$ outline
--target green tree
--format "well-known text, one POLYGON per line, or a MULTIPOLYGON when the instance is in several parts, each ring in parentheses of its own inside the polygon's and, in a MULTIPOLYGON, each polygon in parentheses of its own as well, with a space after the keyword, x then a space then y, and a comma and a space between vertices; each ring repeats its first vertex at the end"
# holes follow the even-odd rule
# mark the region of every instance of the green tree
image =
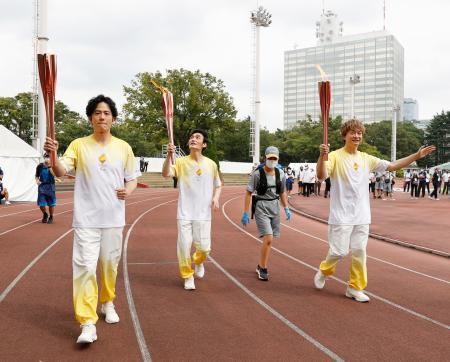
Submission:
POLYGON ((251 159, 249 151, 250 141, 250 118, 247 118, 246 120, 231 122, 229 127, 222 127, 215 136, 215 142, 217 151, 217 155, 220 160, 234 161, 237 162, 251 162, 251 159))
POLYGON ((147 134, 151 138, 158 150, 167 142, 167 132, 161 105, 161 93, 149 82, 153 80, 172 91, 174 99, 174 143, 188 152, 187 144, 191 130, 195 128, 205 129, 213 137, 233 128, 236 112, 232 99, 226 91, 223 82, 210 74, 179 69, 180 70, 168 70, 165 77, 159 71, 152 73, 138 73, 130 86, 124 86, 124 93, 127 100, 123 108, 125 122, 132 128, 141 128, 142 133, 147 134))
POLYGON ((430 155, 424 160, 428 166, 441 164, 450 161, 450 111, 444 112, 443 110, 440 114, 435 115, 428 126, 426 130, 426 142, 431 145, 431 144, 436 146, 436 151, 430 155))
POLYGON ((20 93, 13 97, 0 97, 0 123, 30 145, 32 141, 32 93, 20 93))

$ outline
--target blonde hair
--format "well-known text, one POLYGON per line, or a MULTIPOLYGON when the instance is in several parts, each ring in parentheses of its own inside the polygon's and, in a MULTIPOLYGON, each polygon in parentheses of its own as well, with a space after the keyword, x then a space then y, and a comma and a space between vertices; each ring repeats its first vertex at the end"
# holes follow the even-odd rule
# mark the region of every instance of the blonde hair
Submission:
POLYGON ((363 136, 365 132, 365 128, 363 124, 360 120, 356 119, 351 119, 342 124, 341 129, 341 135, 344 139, 348 132, 352 130, 353 131, 360 130, 363 134, 363 136))

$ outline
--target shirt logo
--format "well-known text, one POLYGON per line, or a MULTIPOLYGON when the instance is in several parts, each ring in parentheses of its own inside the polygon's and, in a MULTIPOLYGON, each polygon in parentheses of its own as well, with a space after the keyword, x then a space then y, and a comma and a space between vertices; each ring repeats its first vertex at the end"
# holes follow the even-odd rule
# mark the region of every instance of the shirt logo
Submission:
POLYGON ((202 174, 202 170, 200 169, 201 168, 197 169, 195 173, 199 176, 202 174))
POLYGON ((355 171, 357 171, 359 167, 359 165, 355 162, 354 161, 353 167, 355 171))

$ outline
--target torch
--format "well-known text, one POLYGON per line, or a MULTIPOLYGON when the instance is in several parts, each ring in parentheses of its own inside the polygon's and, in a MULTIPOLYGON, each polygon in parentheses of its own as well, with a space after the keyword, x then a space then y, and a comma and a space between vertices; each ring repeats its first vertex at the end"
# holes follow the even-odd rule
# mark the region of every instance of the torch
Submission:
MULTIPOLYGON (((318 82, 318 87, 320 103, 321 112, 322 116, 323 132, 323 144, 328 145, 328 126, 329 114, 331 99, 331 91, 330 82, 326 79, 326 75, 323 71, 319 64, 317 67, 322 76, 322 80, 318 82)), ((328 160, 328 155, 324 155, 324 160, 328 160)))
MULTIPOLYGON (((155 81, 151 80, 151 82, 155 87, 161 91, 162 95, 162 106, 165 118, 168 137, 169 143, 174 144, 173 135, 173 94, 166 88, 157 84, 155 81)), ((174 159, 173 154, 169 156, 171 164, 174 164, 174 159)))
MULTIPOLYGON (((47 132, 47 136, 54 140, 55 138, 54 111, 55 107, 55 91, 57 74, 56 59, 56 55, 52 54, 38 54, 38 70, 45 108, 46 114, 47 132)), ((52 166, 56 164, 56 151, 52 151, 50 154, 51 164, 52 166)))

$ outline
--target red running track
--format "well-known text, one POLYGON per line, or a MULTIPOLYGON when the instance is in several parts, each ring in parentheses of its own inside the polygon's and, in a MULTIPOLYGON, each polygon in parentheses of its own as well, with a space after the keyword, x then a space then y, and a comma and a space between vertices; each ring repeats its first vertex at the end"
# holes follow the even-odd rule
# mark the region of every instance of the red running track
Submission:
POLYGON ((191 292, 185 291, 178 276, 176 257, 176 190, 160 189, 138 190, 127 202, 127 224, 124 241, 124 252, 118 280, 116 306, 122 321, 116 325, 109 325, 100 319, 97 325, 99 340, 92 345, 80 347, 74 343, 80 331, 73 317, 71 261, 72 236, 71 227, 72 208, 71 193, 59 193, 54 225, 40 224, 40 212, 35 205, 17 205, 0 208, 0 313, 1 319, 0 360, 11 361, 37 360, 111 360, 116 361, 165 360, 246 360, 250 361, 301 360, 446 360, 450 352, 450 312, 450 272, 449 259, 373 239, 369 240, 368 257, 370 303, 360 304, 344 297, 349 262, 346 258, 338 267, 335 278, 328 280, 324 291, 313 289, 312 280, 316 268, 327 252, 326 225, 295 214, 291 223, 283 223, 281 239, 275 241, 269 264, 270 282, 257 281, 255 270, 260 246, 254 222, 244 229, 239 225, 242 208, 244 191, 242 187, 225 187, 221 198, 222 208, 213 215, 213 248, 204 279, 196 281, 197 290, 191 292))

